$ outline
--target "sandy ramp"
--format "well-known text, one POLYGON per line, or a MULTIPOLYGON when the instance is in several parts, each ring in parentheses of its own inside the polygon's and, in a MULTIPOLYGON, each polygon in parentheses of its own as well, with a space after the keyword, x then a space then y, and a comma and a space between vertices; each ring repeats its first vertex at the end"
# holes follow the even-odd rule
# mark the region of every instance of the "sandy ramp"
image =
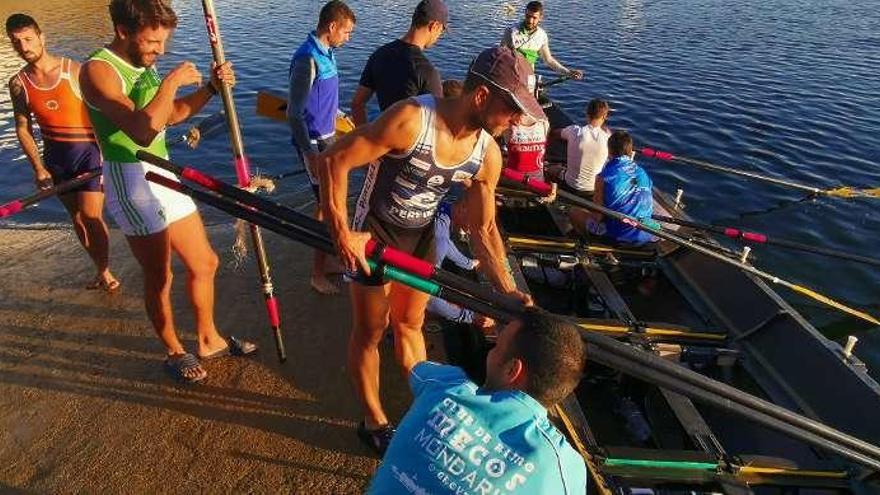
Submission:
MULTIPOLYGON (((162 370, 162 352, 142 309, 140 272, 119 231, 112 234, 112 267, 124 285, 120 293, 111 295, 82 289, 92 276, 91 267, 69 230, 0 230, 0 380, 0 490, 45 493, 153 493, 160 492, 353 493, 362 491, 378 463, 355 438, 358 409, 343 365, 350 318, 347 296, 319 297, 307 285, 311 257, 308 249, 267 232, 265 236, 281 306, 289 360, 282 366, 277 361, 258 289, 258 278, 252 259, 237 269, 231 265, 231 227, 217 226, 208 229, 223 262, 217 281, 217 319, 223 331, 258 341, 262 348, 257 358, 226 358, 205 364, 210 377, 200 385, 177 384, 162 370)), ((409 399, 393 361, 390 345, 384 347, 383 392, 391 416, 399 419, 409 399)), ((191 351, 195 348, 192 318, 183 287, 182 267, 176 266, 174 295, 179 325, 191 351)))

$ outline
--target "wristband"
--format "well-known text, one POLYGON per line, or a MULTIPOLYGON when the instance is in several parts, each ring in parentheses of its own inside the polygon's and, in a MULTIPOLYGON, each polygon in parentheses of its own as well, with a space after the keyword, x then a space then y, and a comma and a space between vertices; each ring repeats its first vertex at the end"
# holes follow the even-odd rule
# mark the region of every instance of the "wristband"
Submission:
POLYGON ((218 91, 216 87, 210 82, 206 84, 209 94, 213 96, 218 94, 218 91))

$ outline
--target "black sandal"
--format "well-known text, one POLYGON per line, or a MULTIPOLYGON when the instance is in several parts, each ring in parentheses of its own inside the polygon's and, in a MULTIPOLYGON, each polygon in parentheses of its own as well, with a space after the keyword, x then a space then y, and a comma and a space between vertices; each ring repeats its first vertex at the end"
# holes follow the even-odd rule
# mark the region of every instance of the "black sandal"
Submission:
POLYGON ((197 358, 192 353, 183 353, 170 356, 165 360, 165 364, 166 370, 174 376, 177 380, 189 383, 197 383, 207 377, 207 372, 201 366, 197 358), (193 370, 201 371, 192 375, 193 370))

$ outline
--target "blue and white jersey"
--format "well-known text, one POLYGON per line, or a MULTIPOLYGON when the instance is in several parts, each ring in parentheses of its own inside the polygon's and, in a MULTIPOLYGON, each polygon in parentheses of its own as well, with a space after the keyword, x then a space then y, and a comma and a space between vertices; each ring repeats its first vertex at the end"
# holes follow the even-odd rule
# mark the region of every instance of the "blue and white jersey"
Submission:
MULTIPOLYGON (((620 156, 609 161, 599 175, 604 180, 603 195, 603 202, 605 207, 635 218, 641 221, 651 221, 653 210, 652 182, 646 171, 628 156, 620 156)), ((656 240, 653 235, 623 223, 615 219, 607 218, 606 223, 606 235, 619 241, 635 244, 640 244, 656 240)))
POLYGON ((370 165, 358 203, 353 225, 355 229, 362 229, 364 220, 368 213, 381 220, 398 227, 415 229, 426 226, 433 220, 439 204, 448 193, 452 185, 472 178, 480 171, 491 136, 482 130, 470 156, 460 163, 449 167, 437 165, 434 152, 436 137, 435 119, 436 115, 436 101, 433 95, 427 94, 411 98, 421 106, 421 130, 418 137, 410 149, 400 155, 388 154, 370 165))

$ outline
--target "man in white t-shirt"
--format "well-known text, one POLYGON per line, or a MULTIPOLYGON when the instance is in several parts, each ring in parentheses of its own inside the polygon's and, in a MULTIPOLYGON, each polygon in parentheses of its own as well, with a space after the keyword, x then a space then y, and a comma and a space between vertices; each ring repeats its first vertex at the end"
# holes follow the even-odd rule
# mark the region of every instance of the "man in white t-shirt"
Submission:
POLYGON ((561 130, 559 137, 567 142, 567 166, 560 187, 570 192, 587 197, 592 197, 595 185, 595 178, 601 171, 608 158, 608 150, 607 143, 611 133, 605 124, 610 110, 607 102, 600 99, 592 99, 587 106, 587 124, 582 126, 578 125, 571 125, 561 130))
POLYGON ((539 25, 543 19, 543 4, 539 1, 530 1, 526 6, 523 21, 507 28, 503 35, 501 45, 509 47, 522 54, 534 69, 539 56, 551 70, 560 74, 570 76, 574 79, 580 79, 584 76, 582 71, 569 69, 555 59, 549 50, 549 39, 546 33, 539 25))

